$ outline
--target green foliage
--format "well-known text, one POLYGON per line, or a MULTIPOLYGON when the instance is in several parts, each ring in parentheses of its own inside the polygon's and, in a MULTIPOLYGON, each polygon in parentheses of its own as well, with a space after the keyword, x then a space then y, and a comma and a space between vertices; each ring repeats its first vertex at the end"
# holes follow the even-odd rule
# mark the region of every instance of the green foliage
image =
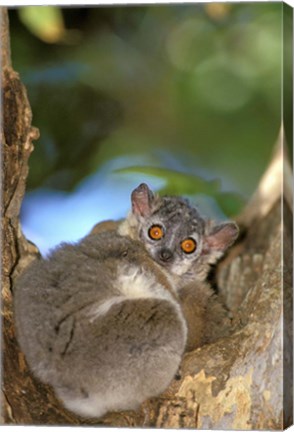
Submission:
POLYGON ((207 195, 215 199, 224 214, 231 216, 238 214, 244 205, 244 201, 240 195, 221 191, 221 184, 219 180, 214 180, 208 181, 196 175, 188 174, 170 169, 166 169, 150 166, 133 166, 127 168, 115 170, 117 173, 124 174, 134 173, 157 177, 165 181, 165 185, 159 190, 159 194, 174 195, 193 195, 200 194, 207 195))
POLYGON ((42 40, 49 43, 55 43, 62 39, 65 33, 65 30, 62 13, 60 8, 52 6, 27 6, 19 9, 19 16, 24 25, 28 28, 29 31, 42 40))
MULTIPOLYGON (((120 157, 137 156, 149 164, 148 173, 166 180, 166 190, 170 193, 189 194, 204 193, 214 197, 222 208, 229 214, 237 212, 241 205, 239 195, 249 197, 253 192, 269 160, 280 127, 282 35, 282 3, 220 3, 81 8, 37 7, 25 7, 18 10, 21 22, 15 12, 11 10, 11 36, 14 67, 20 72, 28 90, 34 114, 33 124, 41 129, 41 137, 32 156, 29 183, 31 190, 41 184, 65 190, 73 187, 85 176, 98 170, 105 162, 120 157), (160 152, 182 157, 180 167, 171 166, 156 156, 160 152), (202 177, 203 170, 227 185, 225 189, 234 191, 233 195, 220 190, 219 181, 207 182, 202 177), (64 33, 75 29, 81 36, 64 44, 64 33), (46 36, 47 28, 59 35, 54 41, 46 36)), ((147 168, 131 167, 138 173, 146 173, 147 168)), ((291 99, 286 94, 284 100, 290 107, 291 99)), ((285 77, 289 75, 290 66, 286 64, 285 77)))

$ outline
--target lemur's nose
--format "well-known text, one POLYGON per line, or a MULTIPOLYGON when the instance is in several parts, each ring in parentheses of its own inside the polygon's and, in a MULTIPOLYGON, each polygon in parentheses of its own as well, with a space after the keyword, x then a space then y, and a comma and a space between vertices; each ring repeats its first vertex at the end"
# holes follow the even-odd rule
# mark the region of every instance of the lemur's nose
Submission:
POLYGON ((172 251, 169 249, 165 248, 161 250, 159 255, 161 260, 167 262, 171 260, 172 258, 172 251))

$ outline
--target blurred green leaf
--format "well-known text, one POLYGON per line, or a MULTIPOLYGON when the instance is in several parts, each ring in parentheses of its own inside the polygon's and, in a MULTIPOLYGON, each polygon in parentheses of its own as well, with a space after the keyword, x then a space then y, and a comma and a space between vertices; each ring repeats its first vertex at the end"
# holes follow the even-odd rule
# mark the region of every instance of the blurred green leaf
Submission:
POLYGON ((244 207, 245 201, 241 196, 235 193, 226 192, 222 192, 220 193, 215 195, 214 199, 215 198, 219 206, 225 215, 230 216, 234 216, 240 213, 243 207, 244 207))
POLYGON ((187 195, 204 194, 213 197, 217 202, 223 213, 229 216, 235 215, 239 213, 244 204, 244 201, 238 194, 225 192, 221 192, 220 188, 221 186, 220 181, 216 179, 214 180, 208 181, 198 176, 168 169, 149 166, 134 166, 117 170, 114 172, 130 174, 131 173, 139 173, 158 177, 166 181, 166 185, 159 190, 160 194, 175 195, 187 195))
POLYGON ((191 194, 199 193, 214 194, 218 191, 220 187, 220 183, 218 180, 206 181, 198 176, 185 173, 168 169, 150 166, 134 166, 130 167, 124 168, 115 171, 121 173, 139 173, 153 176, 158 177, 164 179, 167 183, 165 187, 169 192, 176 195, 191 194))
MULTIPOLYGON (((34 115, 34 124, 40 128, 41 136, 32 155, 29 184, 32 189, 44 182, 66 190, 110 160, 136 158, 133 164, 159 166, 194 174, 196 165, 206 171, 212 179, 216 172, 219 179, 226 178, 229 190, 237 191, 247 199, 253 192, 270 159, 273 145, 280 126, 282 23, 283 4, 277 3, 244 3, 228 5, 214 3, 207 6, 200 3, 194 4, 129 7, 62 8, 26 7, 10 10, 11 38, 15 69, 20 72, 29 93, 34 115), (81 37, 66 43, 44 46, 37 37, 32 37, 33 27, 37 25, 41 33, 46 26, 38 14, 48 15, 48 10, 60 16, 66 24, 65 37, 74 29, 80 32, 81 37), (82 87, 89 89, 83 98, 78 97, 82 87), (64 170, 73 174, 70 181, 64 177, 64 170), (92 109, 97 98, 100 109, 92 109), (117 119, 115 106, 119 107, 119 124, 117 119), (72 88, 64 95, 65 84, 72 88), (30 20, 36 13, 34 26, 30 20), (18 14, 23 16, 20 24, 18 14), (105 96, 99 103, 101 93, 105 96), (107 99, 115 102, 109 105, 107 99)), ((240 204, 238 198, 224 196, 215 183, 209 186, 204 180, 181 176, 179 180, 159 181, 166 184, 167 193, 203 193, 211 196, 213 201, 233 213, 240 204)), ((285 105, 290 123, 292 109, 291 88, 291 64, 284 57, 285 105)), ((287 139, 291 142, 291 132, 287 139)))
POLYGON ((53 6, 27 6, 18 9, 20 19, 23 23, 29 30, 33 34, 43 41, 49 43, 55 43, 62 39, 65 33, 65 30, 63 18, 60 8, 53 6))

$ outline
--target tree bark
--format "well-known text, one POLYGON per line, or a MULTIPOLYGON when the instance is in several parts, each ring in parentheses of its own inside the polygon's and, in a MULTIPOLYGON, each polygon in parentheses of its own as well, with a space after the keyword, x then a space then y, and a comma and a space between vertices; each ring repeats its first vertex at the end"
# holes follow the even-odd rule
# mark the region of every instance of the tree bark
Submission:
POLYGON ((26 92, 17 73, 11 68, 7 11, 2 8, 1 36, 2 48, 2 83, 4 120, 2 134, 2 175, 3 195, 2 218, 3 241, 2 246, 3 377, 2 422, 8 424, 45 424, 74 425, 97 424, 106 426, 219 429, 281 429, 292 422, 292 225, 292 199, 290 181, 290 168, 283 151, 283 133, 281 133, 274 158, 259 187, 239 219, 242 231, 239 241, 217 267, 216 280, 233 314, 233 335, 184 355, 181 369, 181 378, 173 382, 161 396, 145 402, 138 411, 111 413, 96 421, 83 419, 65 410, 56 398, 51 388, 39 382, 30 372, 16 341, 13 318, 13 285, 15 278, 38 254, 38 249, 24 238, 19 222, 20 207, 24 195, 30 154, 33 149, 32 141, 38 138, 38 130, 31 126, 32 116, 26 92), (285 197, 281 196, 283 173, 284 168, 285 197))

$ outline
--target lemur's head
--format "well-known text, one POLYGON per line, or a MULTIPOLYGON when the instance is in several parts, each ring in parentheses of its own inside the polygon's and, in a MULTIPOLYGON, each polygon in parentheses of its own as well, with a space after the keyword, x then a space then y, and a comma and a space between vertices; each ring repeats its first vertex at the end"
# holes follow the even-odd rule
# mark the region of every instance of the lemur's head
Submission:
POLYGON ((188 200, 174 196, 162 196, 154 195, 147 185, 142 183, 131 194, 132 209, 125 221, 120 228, 120 235, 130 235, 133 239, 141 241, 153 259, 161 266, 171 273, 189 280, 197 279, 202 281, 206 278, 210 265, 222 256, 228 247, 236 240, 239 230, 235 222, 228 222, 217 224, 201 217, 197 209, 190 204, 188 200))

